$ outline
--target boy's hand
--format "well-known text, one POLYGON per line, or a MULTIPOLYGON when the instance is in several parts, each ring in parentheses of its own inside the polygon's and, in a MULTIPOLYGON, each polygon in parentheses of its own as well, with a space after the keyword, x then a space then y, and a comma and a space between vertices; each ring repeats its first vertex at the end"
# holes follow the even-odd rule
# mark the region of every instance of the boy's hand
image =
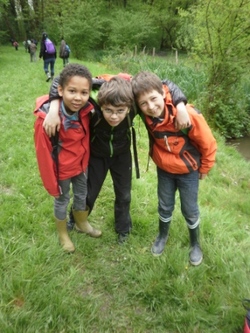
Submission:
POLYGON ((205 174, 199 173, 199 179, 202 180, 206 178, 207 174, 205 174))
POLYGON ((177 113, 175 121, 175 128, 179 130, 186 128, 191 126, 191 122, 185 105, 183 102, 179 102, 176 107, 177 109, 177 113))
POLYGON ((59 131, 60 129, 61 121, 60 123, 60 118, 58 114, 48 113, 45 118, 43 123, 43 127, 48 136, 50 137, 54 135, 55 135, 56 131, 59 131))
POLYGON ((49 112, 46 116, 43 123, 43 127, 47 135, 50 137, 56 134, 56 131, 59 131, 61 123, 59 115, 59 100, 52 100, 50 104, 49 112))

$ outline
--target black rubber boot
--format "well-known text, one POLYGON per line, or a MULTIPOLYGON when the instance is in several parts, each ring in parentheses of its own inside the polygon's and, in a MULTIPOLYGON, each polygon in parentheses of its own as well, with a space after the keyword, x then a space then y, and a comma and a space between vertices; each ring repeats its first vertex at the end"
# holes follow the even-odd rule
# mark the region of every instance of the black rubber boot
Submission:
POLYGON ((68 231, 72 231, 74 229, 75 223, 75 222, 72 209, 73 209, 71 205, 69 216, 69 219, 67 223, 67 229, 68 231))
POLYGON ((151 253, 155 256, 159 256, 162 254, 166 244, 168 238, 168 234, 170 225, 170 222, 162 222, 160 219, 159 221, 159 233, 151 249, 151 253))
POLYGON ((191 249, 189 254, 190 262, 192 265, 197 266, 202 263, 203 257, 202 250, 201 250, 199 242, 199 226, 194 229, 189 229, 191 249))

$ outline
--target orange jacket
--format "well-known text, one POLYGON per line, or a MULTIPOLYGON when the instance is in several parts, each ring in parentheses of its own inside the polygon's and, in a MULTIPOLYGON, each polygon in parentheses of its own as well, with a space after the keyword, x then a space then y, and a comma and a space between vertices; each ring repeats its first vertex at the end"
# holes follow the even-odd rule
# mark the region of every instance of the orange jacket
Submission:
POLYGON ((217 146, 216 141, 206 121, 202 115, 196 111, 192 105, 188 104, 186 106, 192 124, 187 134, 175 129, 174 123, 177 111, 173 104, 167 86, 164 87, 166 93, 165 104, 165 114, 164 119, 160 122, 155 123, 153 118, 145 115, 145 122, 150 135, 150 142, 151 144, 150 155, 157 166, 167 172, 175 174, 185 174, 197 170, 203 174, 207 174, 214 164, 217 146))

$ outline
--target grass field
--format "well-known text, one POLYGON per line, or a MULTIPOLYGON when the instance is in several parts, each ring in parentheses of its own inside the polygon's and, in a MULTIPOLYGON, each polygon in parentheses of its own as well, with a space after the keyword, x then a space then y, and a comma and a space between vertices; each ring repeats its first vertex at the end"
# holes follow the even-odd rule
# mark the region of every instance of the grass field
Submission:
MULTIPOLYGON (((155 167, 151 161, 147 173, 147 137, 142 123, 137 118, 135 123, 137 134, 141 174, 141 179, 133 179, 131 213, 133 220, 133 230, 128 242, 122 246, 117 245, 113 217, 113 196, 112 184, 108 176, 90 219, 91 223, 103 231, 103 235, 99 240, 73 232, 71 236, 77 251, 72 255, 64 254, 59 245, 53 219, 53 200, 43 188, 37 167, 33 139, 33 131, 35 98, 48 92, 50 84, 45 81, 42 60, 30 64, 28 55, 21 47, 18 52, 10 46, 0 48, 0 102, 0 282, 0 333, 170 333, 242 333, 245 313, 240 301, 246 297, 250 298, 250 166, 235 149, 224 145, 224 141, 215 133, 218 140, 218 150, 216 164, 207 178, 200 182, 201 240, 205 261, 198 267, 190 266, 188 260, 189 243, 188 231, 180 211, 178 196, 169 240, 163 255, 156 259, 150 252, 151 245, 157 235, 158 223, 155 167)), ((84 62, 95 75, 109 71, 106 67, 99 64, 84 62)), ((56 75, 62 70, 62 59, 56 59, 56 75)))

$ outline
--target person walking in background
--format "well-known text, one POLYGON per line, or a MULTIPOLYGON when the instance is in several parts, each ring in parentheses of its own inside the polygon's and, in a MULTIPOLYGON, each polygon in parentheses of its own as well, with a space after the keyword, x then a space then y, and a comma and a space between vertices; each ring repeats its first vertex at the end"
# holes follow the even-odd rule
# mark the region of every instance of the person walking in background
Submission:
POLYGON ((37 45, 35 44, 33 39, 31 39, 31 42, 29 46, 30 60, 32 62, 36 62, 36 57, 37 45))
POLYGON ((191 121, 191 125, 188 131, 181 131, 176 129, 175 122, 177 111, 168 88, 162 86, 162 83, 158 76, 150 72, 140 72, 132 78, 132 87, 136 103, 145 116, 145 124, 149 133, 150 147, 150 155, 157 167, 158 185, 158 202, 159 224, 159 233, 151 249, 153 256, 161 256, 168 238, 169 229, 175 204, 175 194, 178 188, 180 194, 181 208, 182 213, 186 221, 190 236, 190 241, 191 249, 189 255, 191 265, 197 266, 202 262, 203 256, 199 241, 199 232, 200 216, 198 204, 198 195, 199 179, 204 179, 214 164, 217 146, 216 141, 208 125, 203 116, 194 109, 194 107, 188 104, 186 106, 191 121))
POLYGON ((25 52, 29 52, 28 47, 28 43, 26 39, 24 42, 23 40, 23 45, 25 49, 25 52))
POLYGON ((39 59, 43 58, 44 64, 44 71, 47 77, 46 81, 48 82, 51 78, 52 80, 54 76, 54 69, 56 58, 56 50, 55 46, 52 41, 48 38, 48 36, 46 32, 45 31, 42 35, 42 39, 41 41, 39 59))
POLYGON ((14 46, 16 51, 18 51, 18 49, 19 45, 17 41, 14 40, 13 42, 13 46, 14 46))
POLYGON ((63 66, 67 65, 69 63, 69 59, 70 53, 71 51, 69 47, 66 43, 64 39, 62 38, 60 47, 60 51, 59 55, 63 60, 63 66))
POLYGON ((101 237, 101 231, 94 229, 87 221, 88 212, 86 204, 87 190, 87 183, 88 165, 90 152, 89 145, 89 120, 90 112, 93 111, 93 105, 88 101, 92 86, 92 79, 91 74, 87 68, 79 64, 71 64, 62 71, 59 78, 58 92, 60 97, 60 101, 58 109, 61 123, 57 143, 48 137, 43 128, 43 122, 50 105, 48 95, 42 96, 37 99, 36 106, 34 113, 37 118, 35 125, 35 145, 38 164, 41 176, 44 186, 49 193, 54 197, 54 211, 55 221, 59 237, 60 243, 65 251, 70 253, 74 252, 75 248, 69 237, 67 230, 67 209, 70 199, 70 184, 72 184, 73 194, 73 203, 75 211, 75 216, 76 228, 79 232, 86 233, 92 237, 101 237), (52 149, 56 146, 56 151, 52 149))

